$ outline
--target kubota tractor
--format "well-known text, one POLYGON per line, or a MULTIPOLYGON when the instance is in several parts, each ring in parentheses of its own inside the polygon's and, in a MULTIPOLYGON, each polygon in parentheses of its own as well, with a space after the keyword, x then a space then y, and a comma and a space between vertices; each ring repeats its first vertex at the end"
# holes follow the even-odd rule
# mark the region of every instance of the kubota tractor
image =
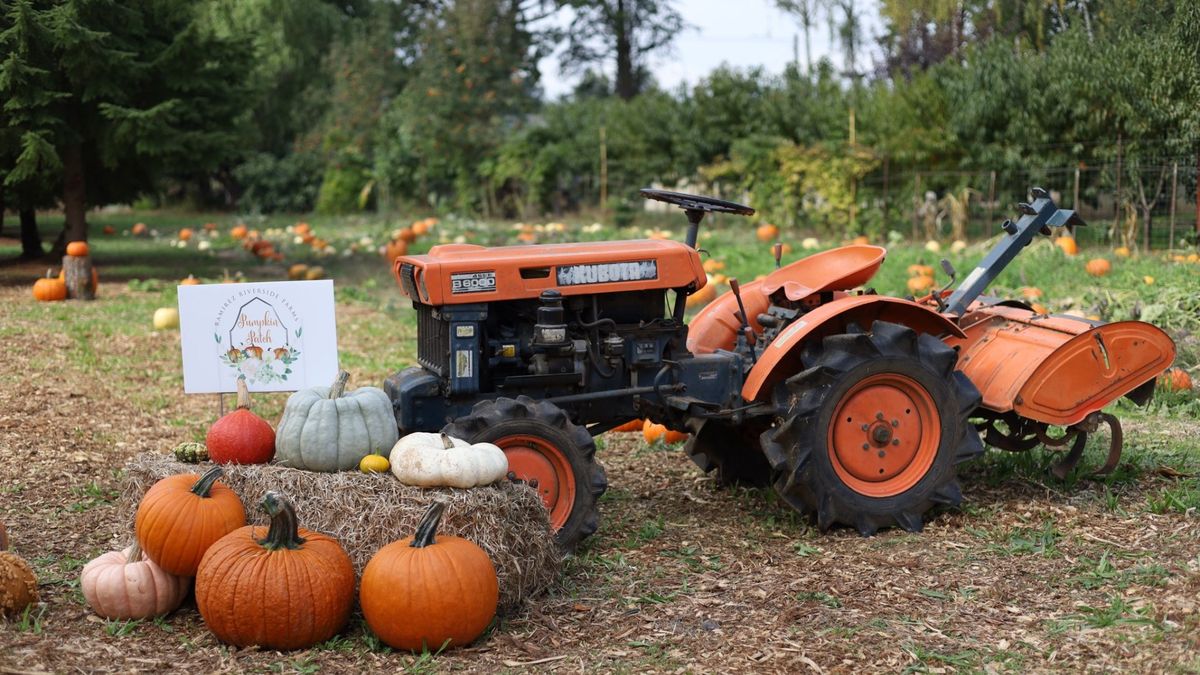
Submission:
POLYGON ((772 485, 791 506, 815 517, 820 529, 843 523, 867 535, 892 524, 918 531, 932 508, 962 501, 955 468, 985 451, 979 433, 992 445, 1009 450, 1075 444, 1059 471, 1069 470, 1082 451, 1086 434, 1104 421, 1113 426, 1109 470, 1120 452, 1120 426, 1101 409, 1124 394, 1142 404, 1174 357, 1174 343, 1158 328, 1136 321, 1110 323, 1037 314, 1024 304, 980 297, 985 288, 1032 238, 1057 226, 1083 225, 1072 211, 1058 209, 1046 193, 1035 189, 1033 204, 1021 204, 1022 218, 1002 224, 1006 236, 954 291, 943 290, 915 300, 883 296, 864 288, 885 259, 885 248, 861 245, 828 250, 780 267, 764 279, 732 288, 685 324, 685 299, 707 283, 696 244, 699 224, 706 213, 753 215, 750 207, 715 198, 645 189, 642 196, 681 207, 689 222, 685 243, 656 240, 494 247, 452 243, 394 261, 394 275, 418 314, 418 365, 393 374, 386 382, 401 433, 441 430, 460 439, 497 443, 507 454, 512 478, 537 486, 563 549, 569 550, 598 528, 596 501, 608 486, 592 438, 633 418, 648 419, 691 434, 685 449, 702 470, 715 470, 719 481, 772 485))

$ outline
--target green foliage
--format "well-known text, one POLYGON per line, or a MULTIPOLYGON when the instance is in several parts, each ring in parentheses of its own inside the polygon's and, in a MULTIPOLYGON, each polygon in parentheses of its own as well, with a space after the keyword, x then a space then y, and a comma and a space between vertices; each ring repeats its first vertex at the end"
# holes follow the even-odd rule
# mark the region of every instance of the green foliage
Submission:
POLYGON ((353 152, 343 152, 340 161, 327 165, 317 198, 316 209, 319 214, 336 214, 349 213, 360 210, 360 195, 370 180, 368 168, 362 156, 353 152))
POLYGON ((316 203, 318 191, 322 185, 323 161, 316 152, 294 152, 278 158, 268 153, 258 153, 250 157, 234 170, 234 176, 244 190, 239 201, 240 208, 251 212, 266 213, 295 213, 313 210, 316 203))

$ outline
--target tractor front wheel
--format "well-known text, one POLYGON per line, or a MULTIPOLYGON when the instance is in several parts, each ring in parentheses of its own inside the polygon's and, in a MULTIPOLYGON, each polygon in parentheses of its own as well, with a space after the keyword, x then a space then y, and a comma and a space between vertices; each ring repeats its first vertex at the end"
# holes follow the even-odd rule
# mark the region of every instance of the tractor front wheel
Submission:
POLYGON ((595 442, 585 428, 573 423, 562 409, 550 403, 520 396, 515 399, 501 398, 477 403, 469 414, 453 421, 442 429, 443 433, 472 443, 487 442, 501 447, 508 459, 510 472, 517 479, 534 485, 549 511, 550 525, 563 552, 572 552, 582 540, 598 529, 597 500, 608 486, 604 469, 594 460, 595 442))
POLYGON ((851 525, 866 537, 880 528, 896 525, 913 532, 922 529, 926 513, 936 505, 957 506, 962 498, 956 475, 957 465, 981 454, 984 448, 969 417, 980 402, 979 392, 966 376, 955 370, 958 354, 939 339, 896 324, 876 321, 868 334, 858 331, 830 336, 806 348, 801 360, 808 368, 788 380, 778 393, 786 413, 762 435, 763 450, 772 467, 774 487, 789 504, 802 512, 814 514, 822 531, 836 524, 851 525))

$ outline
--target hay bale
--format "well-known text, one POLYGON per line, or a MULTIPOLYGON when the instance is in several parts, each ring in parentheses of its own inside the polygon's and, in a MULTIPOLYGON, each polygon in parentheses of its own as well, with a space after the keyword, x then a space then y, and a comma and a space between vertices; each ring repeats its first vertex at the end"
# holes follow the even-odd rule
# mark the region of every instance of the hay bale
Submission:
MULTIPOLYGON (((562 560, 549 527, 548 512, 536 491, 528 486, 504 481, 491 486, 468 489, 425 489, 403 485, 389 473, 365 474, 357 472, 319 473, 271 465, 225 465, 223 481, 241 497, 251 524, 265 525, 268 519, 256 506, 268 489, 288 495, 296 506, 302 527, 335 536, 350 555, 359 576, 374 553, 387 544, 413 534, 421 516, 435 499, 448 502, 439 532, 470 539, 488 553, 496 567, 499 584, 501 614, 512 614, 524 600, 548 588, 557 578, 562 560)), ((159 479, 179 473, 204 473, 212 463, 186 464, 164 455, 145 453, 134 457, 125 466, 127 473, 118 507, 118 517, 132 530, 136 508, 146 490, 159 479)))

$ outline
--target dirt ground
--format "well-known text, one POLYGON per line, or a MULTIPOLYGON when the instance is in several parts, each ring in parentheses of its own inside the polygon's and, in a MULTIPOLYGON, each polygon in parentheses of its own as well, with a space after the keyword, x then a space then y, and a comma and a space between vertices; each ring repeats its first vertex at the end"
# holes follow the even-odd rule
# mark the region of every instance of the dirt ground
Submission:
MULTIPOLYGON (((92 337, 85 355, 69 318, 50 321, 35 312, 9 312, 31 302, 24 288, 0 288, 0 344, 0 512, 18 553, 35 564, 44 605, 23 620, 0 622, 0 673, 49 672, 267 671, 536 670, 623 672, 1100 671, 1168 672, 1200 670, 1200 523, 1195 508, 1156 508, 1195 462, 1162 467, 1152 458, 1130 479, 1108 484, 1083 480, 1066 489, 1037 472, 1013 470, 1006 457, 968 470, 964 480, 965 509, 942 514, 919 534, 889 531, 867 539, 847 530, 821 535, 766 491, 717 489, 678 449, 649 448, 636 436, 606 439, 600 456, 611 487, 602 504, 602 529, 566 566, 561 585, 500 622, 475 646, 432 657, 373 651, 357 617, 342 636, 312 650, 290 653, 228 648, 208 633, 192 602, 164 620, 131 623, 107 622, 89 613, 78 589, 78 570, 92 556, 124 542, 129 524, 113 521, 122 463, 139 451, 164 451, 202 431, 214 413, 212 397, 184 397, 179 381, 159 374, 178 363, 178 334, 145 332, 92 337)), ((1200 422, 1163 419, 1138 420, 1126 427, 1141 449, 1175 448, 1200 435, 1200 422)), ((354 331, 338 330, 348 352, 356 348, 354 331)))

